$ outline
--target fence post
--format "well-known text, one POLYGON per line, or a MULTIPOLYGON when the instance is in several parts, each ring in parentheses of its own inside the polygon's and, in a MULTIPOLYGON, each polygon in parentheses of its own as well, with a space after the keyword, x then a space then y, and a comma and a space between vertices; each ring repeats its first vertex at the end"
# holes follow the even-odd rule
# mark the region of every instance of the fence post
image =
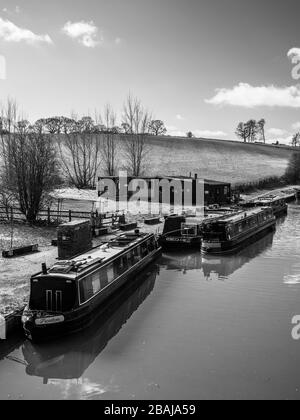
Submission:
POLYGON ((50 214, 50 207, 48 207, 47 212, 48 225, 50 225, 51 221, 50 214))
POLYGON ((72 220, 72 210, 69 210, 69 222, 73 221, 72 220))
POLYGON ((5 340, 6 338, 6 322, 5 317, 4 317, 0 315, 0 340, 5 340))

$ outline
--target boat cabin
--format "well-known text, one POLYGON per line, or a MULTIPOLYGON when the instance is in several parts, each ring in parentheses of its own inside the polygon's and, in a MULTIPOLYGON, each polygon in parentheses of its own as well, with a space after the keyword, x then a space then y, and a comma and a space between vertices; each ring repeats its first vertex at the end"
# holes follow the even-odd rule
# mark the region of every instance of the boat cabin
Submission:
POLYGON ((266 207, 268 208, 256 208, 245 211, 236 212, 236 214, 222 217, 215 221, 203 225, 203 241, 222 242, 231 241, 236 237, 240 236, 258 228, 266 222, 274 220, 274 216, 272 208, 266 207))

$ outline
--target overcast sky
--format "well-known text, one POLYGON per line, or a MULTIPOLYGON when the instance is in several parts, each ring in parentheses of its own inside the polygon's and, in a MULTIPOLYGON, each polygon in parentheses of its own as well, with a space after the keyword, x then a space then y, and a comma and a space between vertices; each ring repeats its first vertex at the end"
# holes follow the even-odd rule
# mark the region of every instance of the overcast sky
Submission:
POLYGON ((119 111, 128 92, 138 96, 156 117, 164 120, 170 133, 181 134, 190 130, 200 136, 233 138, 237 123, 251 118, 267 120, 268 139, 284 141, 294 132, 300 129, 300 88, 292 77, 292 56, 300 53, 299 18, 300 0, 286 0, 279 3, 272 0, 62 0, 43 1, 37 0, 0 0, 0 56, 0 79, 4 77, 3 63, 6 62, 6 78, 0 81, 0 100, 4 101, 7 96, 15 97, 21 105, 27 118, 31 120, 50 115, 68 115, 72 112, 93 115, 95 108, 101 109, 108 101, 119 111))

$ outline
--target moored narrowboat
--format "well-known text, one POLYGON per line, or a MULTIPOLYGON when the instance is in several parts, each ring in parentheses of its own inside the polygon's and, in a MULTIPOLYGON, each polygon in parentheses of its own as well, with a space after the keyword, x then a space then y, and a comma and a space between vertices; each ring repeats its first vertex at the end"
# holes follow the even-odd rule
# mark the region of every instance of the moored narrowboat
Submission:
POLYGON ((99 315, 104 302, 120 288, 126 284, 161 254, 161 249, 154 234, 141 233, 137 231, 133 234, 122 234, 109 242, 86 253, 67 261, 59 261, 48 270, 44 264, 42 272, 32 276, 29 302, 23 314, 22 321, 25 334, 31 340, 49 339, 79 331, 93 324, 95 317, 99 315))
POLYGON ((201 252, 204 254, 224 254, 233 252, 265 235, 269 231, 274 230, 276 226, 276 219, 271 207, 265 207, 263 208, 256 208, 250 209, 236 213, 237 214, 222 217, 208 224, 203 225, 203 236, 201 252))
POLYGON ((271 195, 267 196, 263 196, 243 204, 243 207, 268 207, 272 208, 273 212, 276 217, 279 217, 285 214, 287 214, 288 210, 288 206, 284 197, 274 196, 275 195, 271 195))
POLYGON ((215 220, 227 214, 233 214, 237 212, 236 208, 222 208, 219 206, 211 206, 210 210, 206 209, 203 217, 179 216, 176 215, 168 217, 165 222, 163 234, 159 237, 159 243, 164 250, 175 250, 196 249, 200 250, 202 241, 202 228, 203 224, 210 223, 211 220, 215 220))
POLYGON ((201 227, 202 221, 198 222, 196 218, 191 218, 189 219, 183 216, 171 216, 166 219, 163 233, 159 239, 159 243, 163 249, 169 250, 176 249, 176 250, 184 248, 196 248, 200 249, 201 245, 201 227))

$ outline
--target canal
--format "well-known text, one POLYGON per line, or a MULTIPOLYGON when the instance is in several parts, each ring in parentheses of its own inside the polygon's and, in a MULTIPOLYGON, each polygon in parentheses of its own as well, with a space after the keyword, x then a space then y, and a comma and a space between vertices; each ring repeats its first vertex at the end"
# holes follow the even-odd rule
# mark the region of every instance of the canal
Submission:
POLYGON ((49 344, 34 345, 22 338, 0 344, 0 399, 234 399, 266 398, 277 399, 300 399, 300 342, 292 339, 292 318, 300 313, 300 206, 291 204, 288 216, 279 220, 276 233, 272 233, 234 256, 220 257, 202 257, 199 252, 166 254, 148 270, 107 307, 106 316, 98 320, 93 328, 78 335, 49 344))

